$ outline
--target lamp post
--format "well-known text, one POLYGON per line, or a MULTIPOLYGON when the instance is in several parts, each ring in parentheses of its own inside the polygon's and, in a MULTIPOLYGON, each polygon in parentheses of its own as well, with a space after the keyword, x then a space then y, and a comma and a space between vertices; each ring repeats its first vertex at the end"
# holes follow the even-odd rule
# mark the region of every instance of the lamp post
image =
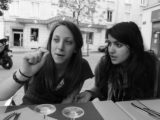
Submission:
MULTIPOLYGON (((87 56, 89 56, 89 44, 90 42, 89 33, 87 37, 86 36, 87 40, 86 39, 87 43, 86 41, 87 44, 87 56)), ((88 28, 92 27, 91 23, 90 25, 89 23, 88 28)))

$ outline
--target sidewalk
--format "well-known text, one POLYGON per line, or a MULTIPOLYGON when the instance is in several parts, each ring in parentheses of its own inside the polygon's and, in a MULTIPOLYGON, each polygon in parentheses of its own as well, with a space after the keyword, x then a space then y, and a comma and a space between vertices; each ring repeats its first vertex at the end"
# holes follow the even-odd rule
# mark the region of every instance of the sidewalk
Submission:
MULTIPOLYGON (((34 51, 36 48, 31 48, 17 47, 12 47, 8 49, 12 50, 12 53, 25 53, 34 51)), ((98 53, 98 51, 93 50, 89 50, 89 53, 88 54, 93 53, 98 53)), ((83 52, 82 53, 85 57, 86 55, 87 57, 87 52, 83 52)))

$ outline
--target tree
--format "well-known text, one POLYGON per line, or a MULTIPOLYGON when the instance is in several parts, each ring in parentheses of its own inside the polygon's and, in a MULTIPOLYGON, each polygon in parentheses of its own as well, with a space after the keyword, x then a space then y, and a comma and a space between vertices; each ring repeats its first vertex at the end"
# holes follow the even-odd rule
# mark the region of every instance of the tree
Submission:
POLYGON ((79 23, 79 19, 83 19, 84 21, 84 17, 85 18, 89 20, 89 18, 92 22, 93 20, 93 13, 95 12, 96 0, 59 0, 60 7, 65 7, 70 9, 72 13, 72 17, 76 19, 78 25, 79 23))
POLYGON ((8 3, 12 2, 10 1, 12 0, 0 0, 0 16, 4 15, 3 14, 3 10, 8 10, 9 8, 8 3))

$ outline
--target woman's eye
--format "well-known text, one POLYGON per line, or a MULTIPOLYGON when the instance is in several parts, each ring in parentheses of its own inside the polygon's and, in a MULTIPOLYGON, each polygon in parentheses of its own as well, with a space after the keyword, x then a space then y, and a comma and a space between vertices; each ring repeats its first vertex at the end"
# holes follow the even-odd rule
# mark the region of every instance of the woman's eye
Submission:
POLYGON ((72 43, 72 41, 66 40, 66 43, 69 45, 73 44, 72 43))
POLYGON ((52 39, 56 42, 58 42, 60 40, 57 38, 52 39))
POLYGON ((123 46, 123 44, 121 43, 116 43, 116 46, 119 48, 123 46))

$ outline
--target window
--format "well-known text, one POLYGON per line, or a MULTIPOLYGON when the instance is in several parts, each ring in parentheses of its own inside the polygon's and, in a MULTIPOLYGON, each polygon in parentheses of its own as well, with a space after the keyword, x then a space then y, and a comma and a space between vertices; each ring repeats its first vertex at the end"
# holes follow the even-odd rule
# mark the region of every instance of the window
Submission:
POLYGON ((31 28, 31 41, 38 41, 38 38, 39 32, 38 28, 31 28))
POLYGON ((112 15, 113 11, 111 10, 107 10, 107 19, 106 17, 107 22, 112 22, 112 18, 113 14, 112 15))
POLYGON ((63 7, 64 5, 64 3, 68 2, 65 0, 59 0, 59 7, 63 7))
POLYGON ((144 6, 148 3, 145 3, 148 1, 144 0, 140 0, 140 4, 143 6, 144 6))

